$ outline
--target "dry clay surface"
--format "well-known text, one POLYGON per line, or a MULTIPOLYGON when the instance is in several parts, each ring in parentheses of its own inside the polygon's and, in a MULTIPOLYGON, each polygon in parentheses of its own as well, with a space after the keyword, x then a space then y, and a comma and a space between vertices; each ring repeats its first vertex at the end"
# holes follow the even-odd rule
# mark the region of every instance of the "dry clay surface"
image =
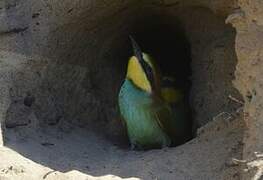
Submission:
MULTIPOLYGON (((202 7, 207 7, 217 14, 222 14, 235 28, 234 41, 228 42, 233 46, 226 46, 229 50, 234 49, 237 56, 237 67, 232 61, 231 72, 235 70, 235 85, 244 97, 245 103, 244 111, 246 115, 245 122, 248 130, 244 139, 243 118, 221 115, 200 130, 197 138, 180 147, 144 152, 136 152, 114 145, 93 132, 70 125, 65 122, 56 126, 43 128, 39 119, 50 120, 61 118, 61 114, 68 112, 69 119, 76 119, 71 117, 75 115, 86 120, 87 113, 76 105, 87 104, 100 107, 100 102, 94 101, 94 92, 86 91, 81 88, 74 88, 80 79, 84 79, 85 64, 82 59, 103 59, 104 56, 97 58, 97 51, 103 42, 110 42, 104 46, 111 47, 111 40, 104 40, 118 30, 123 30, 125 36, 126 30, 122 22, 127 22, 125 18, 117 23, 111 23, 114 18, 102 23, 98 22, 103 11, 97 14, 89 9, 90 5, 85 9, 77 7, 77 9, 65 8, 64 14, 56 10, 55 6, 50 6, 54 1, 43 1, 43 5, 49 10, 37 15, 40 6, 29 6, 27 1, 17 1, 0 1, 1 8, 0 12, 7 15, 1 18, 1 52, 0 61, 1 65, 0 92, 0 118, 11 124, 33 122, 28 126, 23 126, 10 129, 4 133, 6 141, 6 146, 0 148, 0 179, 117 179, 121 178, 164 179, 241 179, 240 167, 248 162, 239 159, 245 159, 249 161, 247 165, 251 168, 247 177, 243 175, 243 179, 259 179, 263 171, 262 158, 257 156, 253 160, 255 152, 262 152, 262 106, 262 83, 262 18, 263 2, 252 0, 228 1, 187 1, 202 7), (46 86, 38 86, 41 82, 43 68, 47 67, 46 57, 34 63, 34 59, 42 58, 27 58, 37 54, 38 56, 54 54, 53 48, 57 52, 54 59, 61 59, 55 69, 59 73, 49 74, 44 81, 46 86), (33 89, 36 94, 35 113, 29 108, 21 105, 27 92, 33 89), (68 41, 57 41, 65 39, 70 34, 73 38, 68 41), (61 72, 67 75, 64 79, 57 75, 61 72), (55 36, 46 36, 50 29, 55 36), (93 24, 104 24, 96 29, 93 24), (112 27, 111 31, 104 31, 106 27, 112 27), (48 81, 54 89, 49 92, 49 86, 48 81), (82 20, 71 24, 75 18, 82 20), (27 61, 35 65, 34 67, 28 66, 27 61), (57 98, 57 105, 53 103, 54 97, 57 98), (66 105, 63 112, 60 104, 66 105), (61 27, 62 31, 57 31, 57 26, 61 27), (76 89, 76 93, 72 93, 71 89, 76 89), (97 36, 92 41, 88 38, 97 36), (89 11, 93 16, 86 15, 89 11), (61 96, 65 93, 71 96, 61 96), (22 59, 19 54, 26 56, 22 59), (84 39, 92 42, 80 41, 84 39), (16 112, 14 116, 9 112, 16 112), (73 77, 70 82, 68 77, 73 77), (69 90, 70 94, 63 91, 69 90), (83 93, 87 98, 83 99, 83 93), (55 49, 56 45, 60 49, 55 49), (64 60, 67 65, 63 65, 64 60), (71 17, 72 12, 75 16, 71 17)), ((116 5, 104 4, 100 8, 107 7, 108 11, 120 17, 119 13, 126 13, 126 5, 112 12, 116 5)), ((159 4, 153 3, 152 6, 170 8, 173 15, 173 8, 178 2, 173 0, 164 0, 172 4, 159 4)), ((191 31, 189 38, 193 45, 199 46, 198 34, 196 35, 191 31)), ((118 71, 107 68, 116 64, 103 64, 103 75, 118 71)), ((206 24, 210 24, 213 28, 207 30, 213 34, 218 27, 207 21, 204 26, 197 26, 206 31, 206 24)), ((96 120, 105 116, 97 117, 100 113, 90 111, 88 115, 96 120)), ((192 56, 196 63, 203 58, 199 58, 199 50, 196 55, 194 50, 192 56)), ((223 104, 222 108, 216 109, 216 114, 229 109, 223 104)), ((226 53, 220 44, 217 57, 222 57, 220 52, 226 53)), ((109 80, 104 82, 103 87, 118 87, 109 85, 109 80)), ((107 108, 108 112, 100 114, 111 115, 113 110, 107 108)), ((92 84, 92 79, 87 79, 84 84, 92 84)), ((185 21, 190 23, 188 29, 192 30, 192 21, 185 21)), ((101 54, 107 56, 107 48, 101 48, 106 50, 101 54)), ((201 97, 210 98, 208 92, 201 97)), ((102 91, 97 96, 108 94, 102 91)), ((137 14, 130 11, 127 16, 137 14)), ((208 58, 213 60, 215 52, 208 58)), ((212 112, 203 107, 205 113, 212 112)), ((94 79, 98 81, 102 78, 98 76, 94 79)), ((102 100, 111 105, 111 101, 102 100)), ((65 2, 65 7, 72 7, 65 2)), ((228 98, 229 93, 225 93, 225 98, 228 98)), ((210 41, 204 41, 205 46, 210 41)), ((51 66, 48 72, 53 71, 51 66)), ((210 17, 210 13, 204 17, 210 17)), ((89 122, 95 122, 91 118, 89 122)), ((206 33, 205 37, 210 37, 206 33)), ((86 89, 90 90, 89 85, 86 89)), ((121 35, 116 33, 117 37, 121 35)))
POLYGON ((153 150, 145 152, 134 151, 116 146, 102 138, 98 136, 88 132, 84 129, 68 126, 68 130, 64 130, 54 127, 44 130, 35 130, 34 128, 20 127, 8 131, 6 147, 0 148, 0 179, 6 180, 21 179, 45 179, 49 180, 66 179, 119 179, 123 178, 134 179, 163 179, 168 180, 179 179, 183 180, 196 179, 239 179, 239 164, 234 162, 233 159, 240 159, 242 150, 243 126, 240 116, 222 113, 204 127, 199 130, 198 137, 184 145, 174 148, 170 148, 159 150, 153 150))

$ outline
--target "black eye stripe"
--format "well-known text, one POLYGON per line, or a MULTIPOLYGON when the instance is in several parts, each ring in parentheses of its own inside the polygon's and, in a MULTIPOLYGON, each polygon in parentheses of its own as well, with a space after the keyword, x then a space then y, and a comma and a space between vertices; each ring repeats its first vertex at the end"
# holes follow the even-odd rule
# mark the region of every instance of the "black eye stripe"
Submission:
POLYGON ((162 86, 165 87, 175 87, 176 83, 174 81, 170 80, 163 79, 162 82, 162 86))
POLYGON ((130 34, 129 38, 130 37, 132 44, 134 52, 134 54, 139 60, 143 60, 143 57, 142 52, 139 46, 130 34))
POLYGON ((148 63, 144 60, 142 60, 141 63, 142 67, 144 70, 147 77, 147 78, 151 84, 151 86, 154 90, 155 86, 154 81, 154 74, 152 69, 148 63))
POLYGON ((141 50, 139 46, 133 38, 132 36, 129 36, 131 40, 134 52, 134 55, 138 58, 139 62, 141 65, 145 73, 147 78, 151 85, 152 89, 156 88, 155 87, 154 80, 154 76, 152 68, 143 58, 143 55, 141 50))

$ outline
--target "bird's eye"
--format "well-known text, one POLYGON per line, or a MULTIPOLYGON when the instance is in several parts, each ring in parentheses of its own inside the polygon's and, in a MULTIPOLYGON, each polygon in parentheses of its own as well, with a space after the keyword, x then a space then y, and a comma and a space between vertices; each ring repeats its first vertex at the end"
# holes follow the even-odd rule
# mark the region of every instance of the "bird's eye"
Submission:
POLYGON ((151 86, 154 90, 155 87, 153 86, 155 86, 154 81, 154 76, 153 71, 149 64, 144 60, 142 61, 141 62, 141 63, 147 77, 147 78, 151 84, 151 86))

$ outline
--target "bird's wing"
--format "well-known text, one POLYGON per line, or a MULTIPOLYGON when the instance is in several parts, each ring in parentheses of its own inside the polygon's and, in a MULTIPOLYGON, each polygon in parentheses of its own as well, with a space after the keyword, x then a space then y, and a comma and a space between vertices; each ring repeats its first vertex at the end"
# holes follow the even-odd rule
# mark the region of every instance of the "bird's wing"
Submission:
POLYGON ((157 100, 160 101, 155 104, 154 105, 154 116, 158 124, 163 131, 169 135, 172 135, 174 132, 174 115, 171 109, 166 103, 162 102, 162 100, 157 100))
POLYGON ((121 123, 124 128, 127 128, 127 125, 125 120, 123 116, 121 115, 120 114, 120 119, 121 123))

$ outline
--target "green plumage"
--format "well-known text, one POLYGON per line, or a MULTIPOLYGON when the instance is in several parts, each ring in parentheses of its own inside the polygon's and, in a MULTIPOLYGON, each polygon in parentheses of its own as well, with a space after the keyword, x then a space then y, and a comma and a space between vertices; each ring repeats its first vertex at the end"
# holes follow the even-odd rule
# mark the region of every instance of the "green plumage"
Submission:
POLYGON ((124 83, 121 88, 119 95, 119 103, 120 111, 125 121, 130 142, 133 148, 142 149, 159 148, 171 145, 171 141, 167 134, 164 131, 163 126, 161 121, 166 115, 169 119, 171 113, 169 107, 163 104, 160 104, 149 94, 136 87, 130 80, 126 79, 124 83))
POLYGON ((135 56, 129 60, 126 78, 120 90, 118 99, 119 103, 120 112, 125 123, 132 148, 139 149, 143 149, 160 148, 168 146, 181 144, 190 139, 191 130, 189 118, 189 109, 187 101, 184 97, 183 92, 178 89, 171 83, 165 84, 165 91, 162 91, 163 86, 163 82, 160 82, 160 74, 157 69, 159 69, 150 56, 143 54, 135 41, 131 38, 133 45, 135 56))
POLYGON ((126 79, 124 83, 121 88, 119 95, 119 106, 122 117, 123 116, 132 148, 139 149, 145 149, 160 148, 173 145, 178 145, 183 143, 190 138, 191 131, 188 116, 188 108, 183 101, 178 102, 174 104, 168 104, 160 98, 154 97, 150 94, 141 90, 134 85, 130 80, 126 79))
POLYGON ((192 138, 192 131, 191 116, 191 112, 187 97, 185 96, 185 92, 182 88, 177 85, 175 80, 171 77, 168 78, 168 80, 166 77, 162 78, 162 82, 161 86, 163 90, 163 88, 168 88, 176 93, 178 97, 175 99, 170 99, 168 103, 175 116, 173 129, 173 133, 176 129, 176 134, 172 136, 173 141, 173 145, 179 145, 183 143, 184 143, 192 138))

